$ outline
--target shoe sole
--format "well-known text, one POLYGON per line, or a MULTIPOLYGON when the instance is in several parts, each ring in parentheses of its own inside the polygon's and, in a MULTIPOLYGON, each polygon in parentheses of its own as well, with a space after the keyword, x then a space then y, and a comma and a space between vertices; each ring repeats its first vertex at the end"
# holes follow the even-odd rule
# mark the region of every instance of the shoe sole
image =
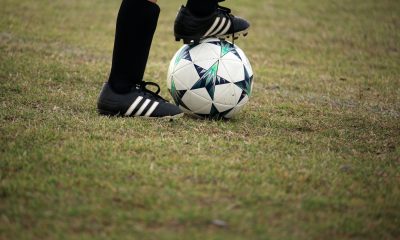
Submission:
POLYGON ((147 119, 159 119, 174 120, 180 118, 184 116, 184 113, 181 113, 173 116, 155 117, 137 116, 126 116, 119 113, 121 112, 116 113, 101 109, 98 109, 98 112, 100 115, 112 117, 133 117, 147 119))
MULTIPOLYGON (((189 44, 187 45, 194 44, 199 44, 201 40, 203 40, 209 38, 217 38, 225 40, 228 39, 232 39, 233 35, 234 34, 228 34, 217 36, 209 36, 201 38, 196 38, 184 36, 182 36, 175 34, 175 38, 177 42, 183 40, 184 44, 189 44)), ((234 36, 233 40, 237 40, 240 37, 246 37, 248 34, 249 27, 248 29, 238 32, 235 33, 234 36)))

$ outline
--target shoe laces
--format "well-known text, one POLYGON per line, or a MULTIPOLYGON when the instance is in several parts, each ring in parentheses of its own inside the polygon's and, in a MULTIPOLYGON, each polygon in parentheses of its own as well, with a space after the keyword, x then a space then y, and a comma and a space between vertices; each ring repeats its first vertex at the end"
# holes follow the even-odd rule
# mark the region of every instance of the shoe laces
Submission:
POLYGON ((166 100, 159 95, 160 91, 161 91, 160 87, 157 83, 151 82, 142 81, 141 83, 137 84, 136 89, 141 90, 144 94, 144 95, 149 97, 149 98, 157 100, 161 100, 165 102, 167 102, 167 100, 166 100), (157 88, 156 92, 151 91, 150 89, 146 88, 146 86, 153 86, 157 88))

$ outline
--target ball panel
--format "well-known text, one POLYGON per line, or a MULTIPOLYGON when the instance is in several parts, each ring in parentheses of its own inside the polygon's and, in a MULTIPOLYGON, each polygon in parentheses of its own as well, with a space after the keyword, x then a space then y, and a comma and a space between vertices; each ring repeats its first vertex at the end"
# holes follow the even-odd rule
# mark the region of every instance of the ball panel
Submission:
POLYGON ((244 105, 240 106, 237 106, 225 115, 225 118, 229 118, 228 119, 232 118, 240 112, 244 107, 244 105))
POLYGON ((239 101, 241 102, 238 103, 236 107, 240 107, 243 106, 248 103, 249 99, 250 98, 246 95, 247 96, 243 96, 245 97, 239 101))
POLYGON ((228 53, 224 55, 221 59, 224 60, 230 60, 242 62, 241 58, 239 58, 236 54, 232 52, 228 52, 228 53))
POLYGON ((221 68, 223 68, 228 76, 228 78, 227 79, 232 82, 234 82, 243 81, 245 78, 245 73, 243 63, 241 62, 229 60, 221 60, 220 63, 221 68))
POLYGON ((233 107, 234 106, 220 104, 216 103, 214 103, 215 108, 221 113, 232 109, 233 107))
POLYGON ((189 90, 193 93, 207 100, 208 101, 212 102, 213 100, 211 98, 211 96, 210 96, 208 91, 204 88, 199 88, 201 89, 197 89, 189 90))
POLYGON ((193 85, 197 82, 200 77, 193 63, 190 63, 184 67, 174 72, 172 75, 174 77, 175 81, 175 82, 179 82, 179 86, 183 88, 180 90, 184 90, 183 89, 187 90, 191 89, 193 85))
POLYGON ((244 53, 241 49, 237 47, 236 49, 238 53, 241 57, 242 61, 246 68, 249 73, 250 76, 253 76, 253 70, 251 65, 248 59, 244 53))
POLYGON ((210 103, 204 106, 203 108, 199 109, 193 113, 204 115, 205 114, 210 114, 212 108, 212 104, 210 101, 210 103))
POLYGON ((218 70, 217 74, 222 78, 228 80, 226 81, 232 82, 231 77, 227 68, 226 68, 222 62, 221 60, 219 63, 218 70))
POLYGON ((202 61, 210 59, 219 59, 220 56, 218 48, 216 45, 207 43, 202 43, 204 44, 200 44, 190 49, 189 51, 192 61, 195 62, 202 61))
POLYGON ((223 84, 225 85, 220 85, 216 86, 215 90, 214 103, 217 103, 221 105, 225 105, 230 107, 231 108, 235 106, 239 99, 241 92, 241 90, 236 90, 237 87, 233 84, 223 84))
POLYGON ((175 90, 187 90, 187 87, 184 85, 182 84, 185 82, 180 80, 181 76, 179 75, 172 75, 171 80, 171 86, 173 86, 175 90))
POLYGON ((206 94, 200 92, 202 91, 206 91, 203 89, 199 89, 195 91, 191 90, 187 91, 185 95, 183 96, 182 100, 191 111, 195 113, 202 114, 207 114, 210 112, 212 103, 213 102, 208 99, 201 96, 206 94))
POLYGON ((192 64, 192 61, 187 60, 185 59, 181 59, 173 68, 173 69, 172 73, 176 73, 174 72, 178 71, 183 68, 187 67, 187 66, 192 64))

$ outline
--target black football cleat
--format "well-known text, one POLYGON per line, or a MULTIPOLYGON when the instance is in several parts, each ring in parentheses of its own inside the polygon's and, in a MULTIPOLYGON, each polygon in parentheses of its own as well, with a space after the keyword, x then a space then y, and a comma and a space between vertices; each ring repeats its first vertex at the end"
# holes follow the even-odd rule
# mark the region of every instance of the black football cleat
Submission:
POLYGON ((247 21, 239 17, 233 16, 229 8, 218 6, 215 12, 208 16, 204 17, 198 17, 194 15, 184 6, 182 6, 177 15, 174 26, 174 34, 177 41, 183 40, 184 44, 199 43, 203 39, 213 37, 223 39, 232 37, 232 41, 236 39, 240 36, 247 36, 250 25, 247 21))
POLYGON ((183 116, 182 111, 177 106, 170 103, 158 95, 160 91, 160 87, 156 83, 148 82, 143 82, 135 86, 128 94, 119 94, 114 92, 110 87, 109 83, 105 83, 100 94, 98 101, 98 111, 100 115, 134 117, 157 118, 165 118, 174 119, 183 116), (145 88, 147 85, 156 86, 158 89, 155 93, 145 88))

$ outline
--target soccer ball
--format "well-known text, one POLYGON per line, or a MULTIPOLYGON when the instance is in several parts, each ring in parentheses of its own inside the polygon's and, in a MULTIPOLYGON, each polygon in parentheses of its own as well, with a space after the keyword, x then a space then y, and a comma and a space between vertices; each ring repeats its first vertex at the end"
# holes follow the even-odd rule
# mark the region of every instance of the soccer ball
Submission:
POLYGON ((251 95, 253 83, 253 71, 249 61, 242 50, 232 43, 214 38, 210 38, 202 41, 199 45, 183 45, 177 52, 171 61, 167 78, 167 85, 170 93, 175 103, 183 112, 202 117, 216 119, 224 118, 229 119, 236 115, 244 106, 248 102, 251 95))

